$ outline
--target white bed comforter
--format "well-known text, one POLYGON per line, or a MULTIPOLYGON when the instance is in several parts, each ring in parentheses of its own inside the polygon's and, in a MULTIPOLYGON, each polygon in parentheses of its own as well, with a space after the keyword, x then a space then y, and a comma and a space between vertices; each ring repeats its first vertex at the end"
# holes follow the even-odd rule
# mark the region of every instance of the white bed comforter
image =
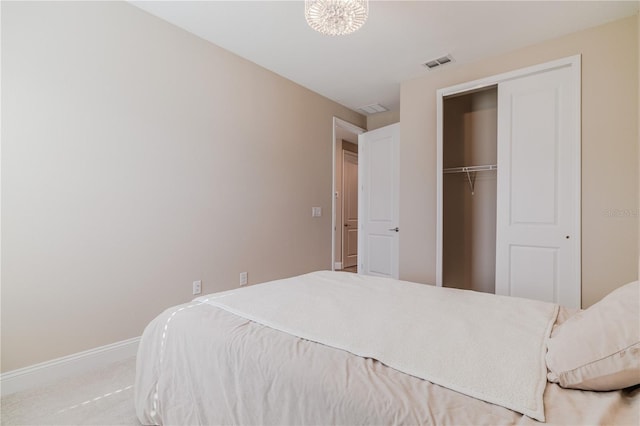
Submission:
POLYGON ((546 384, 546 368, 544 358, 546 343, 558 311, 557 305, 537 301, 443 288, 381 278, 334 272, 316 272, 310 274, 215 294, 196 299, 196 303, 210 304, 247 319, 302 338, 347 351, 360 356, 372 358, 400 371, 482 400, 508 408, 544 422, 543 392, 546 384))

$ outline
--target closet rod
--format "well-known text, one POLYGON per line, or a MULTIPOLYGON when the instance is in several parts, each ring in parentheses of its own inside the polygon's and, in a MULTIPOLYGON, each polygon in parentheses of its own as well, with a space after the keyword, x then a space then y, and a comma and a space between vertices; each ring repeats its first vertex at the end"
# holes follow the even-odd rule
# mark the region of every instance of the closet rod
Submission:
POLYGON ((478 166, 471 166, 461 167, 447 168, 443 169, 443 173, 447 174, 450 173, 466 173, 471 172, 490 171, 497 170, 497 165, 480 165, 478 166))
POLYGON ((443 173, 466 173, 467 180, 469 184, 471 195, 475 195, 475 188, 476 172, 497 170, 497 165, 481 165, 479 166, 471 166, 463 167, 447 168, 443 170, 443 173))

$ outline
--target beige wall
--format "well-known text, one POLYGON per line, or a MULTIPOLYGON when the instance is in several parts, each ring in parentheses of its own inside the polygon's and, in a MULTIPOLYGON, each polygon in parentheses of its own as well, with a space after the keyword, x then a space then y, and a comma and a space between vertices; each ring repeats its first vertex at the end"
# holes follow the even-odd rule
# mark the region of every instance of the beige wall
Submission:
POLYGON ((370 115, 366 117, 367 121, 366 127, 368 131, 374 130, 385 126, 397 123, 400 121, 400 111, 388 111, 386 112, 378 113, 370 115))
POLYGON ((400 243, 400 274, 402 279, 428 283, 435 283, 436 181, 436 93, 437 89, 568 56, 582 54, 582 303, 584 307, 591 305, 613 289, 638 277, 638 215, 634 213, 638 206, 638 18, 634 16, 622 20, 471 64, 453 64, 427 76, 404 82, 401 87, 401 115, 402 129, 400 163, 400 227, 412 230, 403 234, 400 243), (623 212, 619 215, 606 214, 615 211, 623 212))
POLYGON ((248 271, 250 284, 331 267, 332 119, 334 115, 364 128, 364 117, 123 2, 2 3, 2 372, 140 335, 145 325, 165 307, 192 300, 191 281, 201 279, 204 293, 237 287, 239 271, 248 271), (323 217, 311 218, 311 206, 322 206, 323 217))

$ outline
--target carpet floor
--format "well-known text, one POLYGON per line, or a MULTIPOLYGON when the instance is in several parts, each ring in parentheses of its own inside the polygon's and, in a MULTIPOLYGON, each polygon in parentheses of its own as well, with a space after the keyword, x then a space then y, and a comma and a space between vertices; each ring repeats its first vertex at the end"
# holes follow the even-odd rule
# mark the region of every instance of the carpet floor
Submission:
POLYGON ((2 397, 1 402, 0 420, 2 425, 98 425, 109 426, 122 425, 139 426, 133 403, 133 386, 135 374, 135 357, 115 363, 101 369, 61 380, 46 386, 19 392, 2 397))

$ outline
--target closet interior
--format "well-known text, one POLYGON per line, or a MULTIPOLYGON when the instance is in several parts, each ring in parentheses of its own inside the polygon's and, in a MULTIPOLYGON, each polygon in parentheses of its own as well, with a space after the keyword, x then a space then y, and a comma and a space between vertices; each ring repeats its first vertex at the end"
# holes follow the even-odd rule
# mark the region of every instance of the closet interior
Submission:
POLYGON ((479 90, 452 95, 443 99, 443 188, 442 211, 443 224, 442 271, 442 286, 495 293, 496 261, 497 144, 497 85, 479 90))

